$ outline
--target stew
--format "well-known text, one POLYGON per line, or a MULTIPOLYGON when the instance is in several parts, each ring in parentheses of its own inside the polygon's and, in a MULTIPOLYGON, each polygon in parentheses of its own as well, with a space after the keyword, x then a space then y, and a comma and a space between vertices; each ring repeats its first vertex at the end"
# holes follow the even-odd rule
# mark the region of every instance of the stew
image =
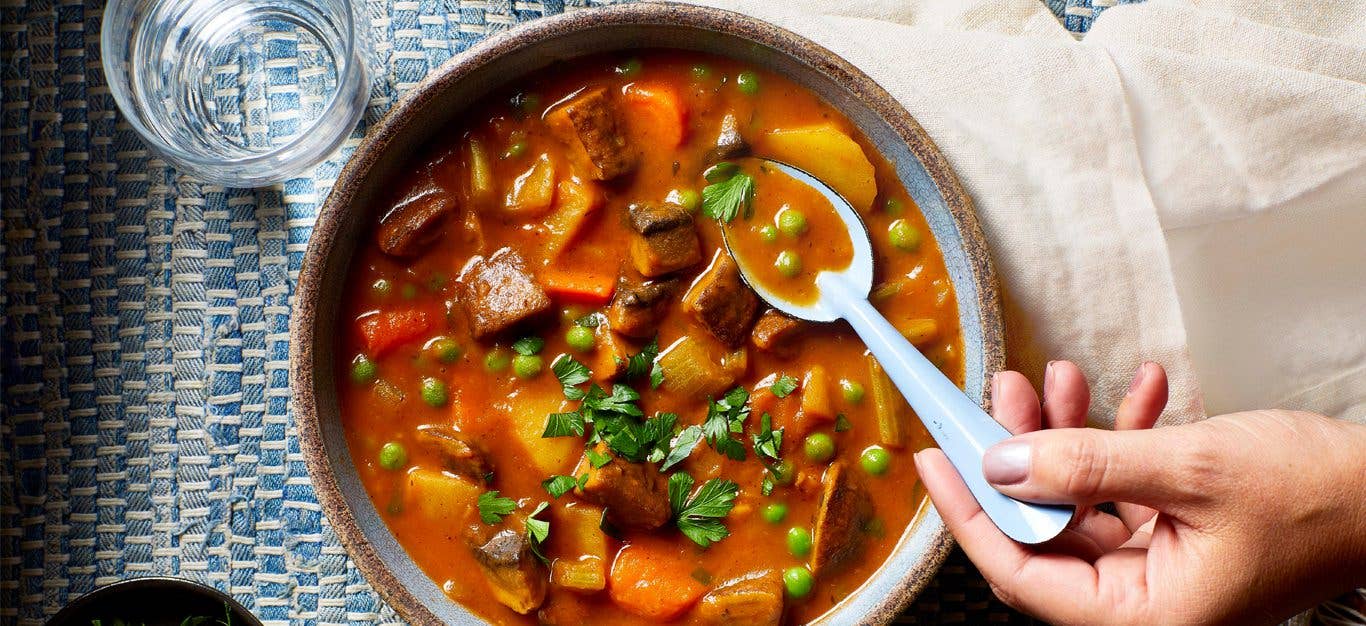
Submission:
POLYGON ((847 324, 807 324, 768 309, 745 284, 722 245, 721 228, 774 263, 768 282, 808 281, 813 268, 848 265, 832 210, 782 179, 756 170, 749 154, 792 163, 833 186, 859 210, 873 235, 878 281, 872 297, 878 308, 953 380, 963 378, 957 303, 937 246, 893 170, 839 112, 786 78, 727 59, 668 49, 567 61, 520 80, 462 117, 461 126, 433 130, 431 144, 394 183, 373 231, 353 260, 342 310, 349 329, 339 335, 340 400, 349 446, 368 494, 408 554, 455 600, 494 624, 614 624, 769 624, 809 622, 856 589, 880 566, 925 502, 909 455, 929 442, 922 426, 847 324))

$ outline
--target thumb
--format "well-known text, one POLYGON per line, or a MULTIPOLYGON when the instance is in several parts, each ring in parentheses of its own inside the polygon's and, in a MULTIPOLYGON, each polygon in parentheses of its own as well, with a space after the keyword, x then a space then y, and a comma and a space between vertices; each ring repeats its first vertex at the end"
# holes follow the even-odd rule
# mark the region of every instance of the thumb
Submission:
POLYGON ((1180 452, 1190 447, 1174 429, 1114 432, 1087 428, 1070 428, 1034 432, 1011 438, 990 448, 983 458, 984 477, 999 491, 1014 498, 1040 503, 1089 505, 1107 501, 1127 502, 1159 507, 1181 503, 1196 497, 1192 476, 1182 475, 1196 457, 1180 452))

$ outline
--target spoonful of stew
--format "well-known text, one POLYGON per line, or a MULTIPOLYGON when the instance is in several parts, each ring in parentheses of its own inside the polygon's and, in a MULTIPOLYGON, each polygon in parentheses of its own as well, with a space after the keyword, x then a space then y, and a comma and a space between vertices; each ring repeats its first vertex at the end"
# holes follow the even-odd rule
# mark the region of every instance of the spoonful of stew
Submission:
MULTIPOLYGON (((982 475, 982 458, 985 450, 1011 435, 927 359, 867 300, 873 284, 874 254, 867 229, 856 210, 832 188, 806 172, 785 163, 754 158, 718 164, 706 173, 710 184, 703 195, 731 194, 744 201, 709 203, 750 211, 757 193, 786 201, 774 214, 773 224, 753 230, 734 215, 718 215, 725 243, 746 281, 765 302, 788 315, 813 322, 848 321, 946 454, 992 521, 1006 534, 1020 543, 1035 544, 1054 538, 1068 525, 1074 507, 1033 504, 1015 500, 993 489, 982 475), (780 250, 765 244, 783 235, 808 234, 809 245, 802 251, 780 250)), ((892 232, 893 246, 899 234, 892 232)))

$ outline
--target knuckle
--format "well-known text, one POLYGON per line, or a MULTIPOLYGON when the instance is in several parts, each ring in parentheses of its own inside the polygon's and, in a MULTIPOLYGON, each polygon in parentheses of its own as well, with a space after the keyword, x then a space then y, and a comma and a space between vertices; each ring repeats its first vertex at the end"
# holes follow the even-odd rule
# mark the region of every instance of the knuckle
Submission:
POLYGON ((1084 500, 1094 499, 1102 490, 1106 477, 1108 463, 1105 443, 1097 437, 1080 436, 1071 438, 1065 443, 1061 452, 1063 461, 1059 466, 1065 473, 1061 478, 1060 485, 1066 494, 1084 500))

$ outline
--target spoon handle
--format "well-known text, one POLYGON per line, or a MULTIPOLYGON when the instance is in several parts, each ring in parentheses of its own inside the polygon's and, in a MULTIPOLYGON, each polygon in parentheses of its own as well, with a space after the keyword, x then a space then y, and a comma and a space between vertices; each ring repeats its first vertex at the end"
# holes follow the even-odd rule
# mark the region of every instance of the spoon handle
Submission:
POLYGON ((1033 544, 1049 540, 1065 529, 1074 511, 1072 506, 1043 505, 1018 501, 998 492, 987 483, 982 473, 982 458, 986 449, 1010 436, 1009 432, 991 417, 927 359, 869 303, 864 295, 857 293, 838 274, 823 274, 817 282, 831 304, 851 325, 910 404, 956 469, 987 515, 1006 535, 1019 542, 1033 544))

